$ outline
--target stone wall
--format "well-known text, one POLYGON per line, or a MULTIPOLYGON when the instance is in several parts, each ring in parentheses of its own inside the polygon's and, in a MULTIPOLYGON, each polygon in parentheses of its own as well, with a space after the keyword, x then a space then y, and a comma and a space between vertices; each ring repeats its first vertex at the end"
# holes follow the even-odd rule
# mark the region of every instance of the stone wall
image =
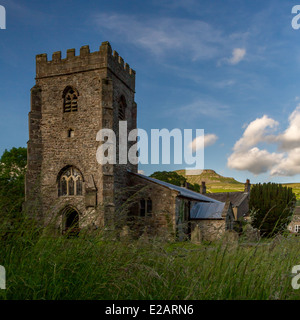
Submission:
POLYGON ((131 201, 128 210, 128 214, 133 220, 139 223, 134 223, 134 228, 138 228, 140 236, 146 229, 148 234, 162 237, 168 239, 175 239, 176 229, 176 200, 178 193, 175 191, 167 188, 155 183, 146 180, 138 176, 128 173, 130 177, 129 187, 131 187, 130 194, 131 201), (140 217, 140 199, 152 199, 152 214, 143 218, 140 217))
POLYGON ((196 243, 204 241, 214 241, 220 239, 225 233, 225 219, 208 219, 204 220, 193 220, 191 223, 191 240, 196 243))
POLYGON ((177 238, 179 241, 190 240, 191 238, 191 229, 190 212, 193 206, 196 202, 186 198, 181 197, 177 197, 176 200, 175 225, 176 223, 176 234, 177 238))
POLYGON ((29 113, 29 130, 30 140, 28 141, 27 154, 28 163, 27 164, 27 169, 25 185, 25 193, 27 204, 28 212, 35 212, 41 216, 40 190, 40 179, 42 164, 42 159, 43 149, 41 129, 42 115, 41 109, 42 103, 42 92, 40 86, 36 86, 31 89, 31 110, 29 113))

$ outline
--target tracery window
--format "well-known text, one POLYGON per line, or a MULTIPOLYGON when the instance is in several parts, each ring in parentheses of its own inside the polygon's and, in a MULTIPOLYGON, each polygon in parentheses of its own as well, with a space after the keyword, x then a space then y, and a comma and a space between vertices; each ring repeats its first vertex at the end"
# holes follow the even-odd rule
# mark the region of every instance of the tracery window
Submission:
POLYGON ((78 196, 82 195, 82 184, 83 180, 81 175, 79 171, 72 167, 70 167, 61 173, 58 183, 58 194, 60 197, 63 196, 78 196))
POLYGON ((78 111, 78 92, 72 88, 71 87, 67 87, 65 90, 64 95, 64 111, 65 113, 76 112, 78 111))

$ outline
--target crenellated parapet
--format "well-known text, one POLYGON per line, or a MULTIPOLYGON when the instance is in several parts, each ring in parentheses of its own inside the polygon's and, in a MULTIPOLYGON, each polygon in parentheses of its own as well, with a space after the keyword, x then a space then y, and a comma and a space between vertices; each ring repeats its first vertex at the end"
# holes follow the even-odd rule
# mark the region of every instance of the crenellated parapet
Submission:
POLYGON ((100 47, 99 51, 91 52, 89 46, 85 46, 81 47, 79 55, 76 55, 76 49, 67 49, 66 58, 62 59, 62 55, 61 51, 55 52, 52 55, 52 60, 48 60, 47 54, 40 54, 36 56, 36 78, 39 79, 56 76, 72 74, 78 72, 85 72, 103 69, 107 69, 123 81, 133 90, 135 89, 135 77, 136 73, 124 60, 115 50, 113 52, 109 42, 103 42, 100 47))

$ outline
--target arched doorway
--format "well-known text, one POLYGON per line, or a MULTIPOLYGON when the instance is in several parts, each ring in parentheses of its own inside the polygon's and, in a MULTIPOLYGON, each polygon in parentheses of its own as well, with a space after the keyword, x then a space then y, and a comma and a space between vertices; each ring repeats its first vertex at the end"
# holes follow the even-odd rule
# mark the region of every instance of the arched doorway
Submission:
POLYGON ((76 237, 78 236, 80 231, 79 222, 79 214, 77 210, 71 207, 68 207, 64 209, 63 214, 63 234, 67 235, 67 237, 76 237))

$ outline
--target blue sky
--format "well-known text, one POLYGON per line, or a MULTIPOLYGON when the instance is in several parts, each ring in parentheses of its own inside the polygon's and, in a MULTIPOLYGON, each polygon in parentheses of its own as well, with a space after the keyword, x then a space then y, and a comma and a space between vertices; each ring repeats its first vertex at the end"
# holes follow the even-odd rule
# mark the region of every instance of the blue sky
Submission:
MULTIPOLYGON (((136 100, 138 107, 138 127, 146 130, 168 128, 204 129, 207 135, 207 145, 205 149, 205 167, 226 176, 231 176, 240 181, 250 178, 252 182, 300 182, 300 59, 300 31, 292 28, 291 21, 294 16, 291 11, 296 2, 272 0, 259 1, 215 0, 199 1, 193 0, 111 1, 68 1, 0 0, 0 4, 7 8, 7 30, 0 30, 0 106, 1 110, 0 127, 0 153, 15 146, 26 146, 28 138, 28 114, 30 107, 30 89, 35 83, 35 54, 61 51, 64 58, 67 49, 76 48, 78 54, 81 45, 89 45, 92 51, 98 50, 102 41, 109 41, 113 47, 137 73, 136 100)), ((156 170, 173 170, 183 168, 177 165, 161 166, 144 165, 139 168, 150 174, 156 170)))

